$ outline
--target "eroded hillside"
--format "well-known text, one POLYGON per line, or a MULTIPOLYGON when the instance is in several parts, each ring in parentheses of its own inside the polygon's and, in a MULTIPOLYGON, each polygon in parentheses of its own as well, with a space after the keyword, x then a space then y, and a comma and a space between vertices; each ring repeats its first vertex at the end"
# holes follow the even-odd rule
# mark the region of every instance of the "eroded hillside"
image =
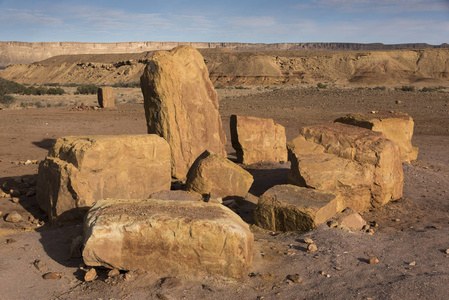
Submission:
MULTIPOLYGON (((403 84, 442 85, 449 85, 449 49, 401 50, 379 51, 238 51, 227 49, 201 49, 210 73, 211 78, 215 85, 267 85, 290 84, 313 84, 319 82, 325 82, 338 84, 371 85, 399 85, 403 84)), ((21 83, 30 84, 55 83, 65 84, 70 83, 90 83, 111 85, 112 84, 134 82, 138 81, 146 64, 151 57, 152 52, 129 54, 77 55, 58 56, 36 63, 30 64, 12 65, 0 71, 0 77, 21 83)))

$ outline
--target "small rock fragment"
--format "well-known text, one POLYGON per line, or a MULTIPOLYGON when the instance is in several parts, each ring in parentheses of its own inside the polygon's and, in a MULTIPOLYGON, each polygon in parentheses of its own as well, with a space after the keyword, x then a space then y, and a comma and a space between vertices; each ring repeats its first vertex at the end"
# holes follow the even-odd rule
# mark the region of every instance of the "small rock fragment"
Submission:
POLYGON ((307 248, 307 252, 316 252, 318 249, 316 245, 314 244, 308 244, 307 248))
POLYGON ((20 197, 20 191, 16 189, 11 189, 10 192, 11 197, 20 197))
POLYGON ((290 274, 292 275, 287 275, 286 278, 287 279, 293 282, 294 283, 301 283, 302 279, 299 275, 300 274, 290 274))
POLYGON ((16 211, 12 211, 12 212, 6 215, 5 220, 5 221, 13 223, 16 223, 22 220, 22 216, 18 213, 16 211))
POLYGON ((445 253, 448 254, 449 254, 449 249, 446 249, 445 253))
POLYGON ((315 242, 313 240, 309 238, 305 238, 304 241, 304 243, 308 244, 312 244, 315 242))
POLYGON ((395 103, 397 104, 401 104, 403 102, 400 100, 396 100, 395 103))
POLYGON ((114 277, 120 275, 120 271, 117 269, 112 269, 114 270, 110 270, 108 273, 108 277, 114 277))
POLYGON ((11 200, 12 202, 17 204, 18 202, 19 204, 19 199, 20 198, 15 197, 11 198, 11 200))
POLYGON ((40 260, 36 259, 33 263, 34 267, 37 269, 42 272, 46 272, 48 269, 47 265, 43 262, 40 260))
POLYGON ((92 268, 85 274, 84 279, 87 283, 88 282, 95 280, 97 277, 97 273, 95 269, 96 268, 92 268))
POLYGON ((8 238, 10 239, 6 239, 6 244, 9 244, 14 243, 17 241, 13 238, 8 238))
POLYGON ((369 264, 375 264, 379 263, 379 261, 377 257, 371 257, 369 260, 369 264))
POLYGON ((373 229, 369 229, 367 232, 367 234, 372 235, 374 234, 374 230, 373 229))
POLYGON ((344 231, 349 232, 352 230, 347 226, 345 225, 338 225, 337 228, 344 231))
POLYGON ((413 261, 408 264, 411 266, 415 266, 416 265, 416 261, 413 261))
POLYGON ((43 277, 44 279, 49 280, 54 280, 61 279, 63 275, 62 273, 56 272, 50 272, 43 275, 43 277))
POLYGON ((182 285, 181 280, 175 277, 164 277, 166 278, 162 278, 160 282, 160 287, 164 289, 173 289, 178 287, 182 285))
POLYGON ((333 220, 332 220, 327 223, 330 228, 334 228, 338 226, 339 225, 337 221, 333 220))

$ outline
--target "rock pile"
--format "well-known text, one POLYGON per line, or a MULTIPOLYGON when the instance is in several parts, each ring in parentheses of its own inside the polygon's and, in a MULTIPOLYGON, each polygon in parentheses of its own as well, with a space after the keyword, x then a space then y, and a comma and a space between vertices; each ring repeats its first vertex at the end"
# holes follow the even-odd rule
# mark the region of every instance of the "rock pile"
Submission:
POLYGON ((291 170, 289 176, 289 183, 330 192, 343 196, 346 202, 347 206, 359 212, 366 212, 369 208, 381 206, 392 200, 402 198, 403 178, 403 173, 399 146, 394 142, 385 138, 384 134, 359 127, 338 123, 305 127, 300 130, 300 135, 288 144, 289 156, 291 163, 291 170))
POLYGON ((412 146, 411 142, 414 129, 414 121, 408 114, 392 111, 377 111, 369 113, 348 114, 335 120, 335 121, 364 128, 371 129, 371 130, 384 133, 386 138, 396 142, 399 146, 401 150, 401 157, 403 162, 409 162, 417 159, 418 153, 418 148, 412 146))

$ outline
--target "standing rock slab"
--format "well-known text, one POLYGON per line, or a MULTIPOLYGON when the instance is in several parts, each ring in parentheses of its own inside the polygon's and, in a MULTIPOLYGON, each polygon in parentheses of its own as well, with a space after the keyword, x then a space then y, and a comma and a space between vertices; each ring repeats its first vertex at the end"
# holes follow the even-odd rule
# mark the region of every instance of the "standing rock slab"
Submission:
POLYGON ((409 162, 417 159, 418 153, 418 148, 412 146, 411 142, 414 129, 414 121, 409 115, 404 113, 391 111, 378 111, 374 113, 365 113, 349 114, 334 120, 338 122, 361 127, 375 131, 381 132, 385 134, 386 138, 395 141, 399 146, 401 150, 402 162, 409 162))
POLYGON ((97 91, 98 103, 101 108, 111 108, 115 107, 115 102, 114 98, 113 89, 112 87, 99 87, 97 91))
POLYGON ((254 213, 254 220, 256 225, 265 229, 273 231, 307 231, 316 227, 316 225, 323 223, 345 208, 346 204, 342 197, 327 192, 291 185, 277 185, 266 191, 260 198, 254 213))
POLYGON ((349 207, 359 212, 365 211, 372 207, 382 206, 388 202, 402 197, 403 179, 403 171, 399 146, 394 142, 385 138, 384 134, 359 127, 339 123, 311 126, 300 129, 300 136, 288 143, 289 157, 291 164, 291 171, 289 175, 289 182, 296 185, 310 187, 343 195, 349 207))
POLYGON ((236 150, 237 158, 237 162, 245 164, 251 164, 263 161, 275 161, 273 162, 287 161, 287 154, 285 128, 281 125, 276 123, 271 119, 266 119, 248 116, 243 116, 231 115, 230 123, 232 146, 236 150))
POLYGON ((222 198, 231 197, 237 197, 242 198, 246 196, 253 182, 253 178, 251 174, 236 164, 226 158, 208 151, 206 151, 199 156, 192 166, 187 176, 186 187, 187 191, 194 191, 202 195, 211 194, 222 198))
POLYGON ((147 123, 148 133, 159 135, 167 140, 171 148, 172 154, 172 176, 177 179, 184 180, 190 167, 198 156, 206 150, 225 156, 226 137, 223 130, 218 108, 218 101, 217 94, 209 78, 209 74, 202 55, 194 48, 190 46, 180 46, 168 51, 159 51, 154 53, 141 78, 141 86, 144 97, 144 104, 147 123))
POLYGON ((238 278, 246 276, 248 267, 252 264, 254 238, 247 224, 237 215, 223 205, 210 203, 188 201, 147 199, 145 200, 121 200, 99 201, 93 206, 87 215, 84 226, 85 246, 83 252, 83 258, 86 265, 129 270, 141 269, 155 272, 163 276, 192 275, 203 275, 207 274, 238 278))
POLYGON ((37 200, 42 210, 46 212, 51 220, 58 218, 59 222, 82 217, 95 201, 108 198, 121 198, 125 199, 146 198, 156 191, 169 190, 171 185, 171 172, 170 147, 164 139, 156 135, 146 135, 138 135, 66 137, 57 139, 44 161, 40 164, 38 172, 37 200))

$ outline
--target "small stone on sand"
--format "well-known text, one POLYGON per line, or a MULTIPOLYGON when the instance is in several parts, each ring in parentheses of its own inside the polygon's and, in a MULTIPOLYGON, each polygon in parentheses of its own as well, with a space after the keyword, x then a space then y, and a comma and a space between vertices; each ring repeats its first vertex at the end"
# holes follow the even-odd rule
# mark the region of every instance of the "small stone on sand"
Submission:
POLYGON ((371 257, 369 260, 369 264, 375 264, 379 263, 379 261, 377 257, 371 257))
POLYGON ((314 244, 308 244, 307 248, 307 252, 316 252, 318 249, 316 245, 314 244))
POLYGON ((286 278, 287 279, 295 283, 301 283, 302 279, 299 275, 300 274, 293 274, 291 275, 287 275, 286 278))
POLYGON ((95 269, 96 268, 92 268, 85 274, 84 279, 87 283, 88 282, 95 280, 97 277, 97 273, 95 269))
POLYGON ((50 272, 43 275, 43 277, 44 279, 49 280, 54 280, 61 279, 63 274, 58 272, 50 272))

